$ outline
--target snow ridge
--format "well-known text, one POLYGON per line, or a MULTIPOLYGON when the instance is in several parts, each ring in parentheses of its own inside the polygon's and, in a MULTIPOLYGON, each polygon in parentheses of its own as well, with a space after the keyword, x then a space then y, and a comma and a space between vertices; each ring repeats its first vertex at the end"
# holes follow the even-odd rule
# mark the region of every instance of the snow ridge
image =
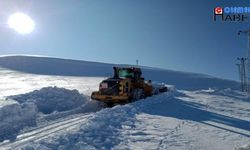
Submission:
POLYGON ((3 101, 9 102, 4 105, 0 106, 0 120, 1 118, 0 127, 0 140, 9 139, 15 139, 17 134, 24 128, 28 126, 34 126, 38 123, 49 121, 68 116, 74 114, 99 110, 98 109, 97 103, 90 102, 88 98, 80 93, 76 90, 68 90, 64 88, 52 87, 45 87, 45 88, 24 94, 17 95, 13 96, 8 96, 6 100, 1 100, 3 101))

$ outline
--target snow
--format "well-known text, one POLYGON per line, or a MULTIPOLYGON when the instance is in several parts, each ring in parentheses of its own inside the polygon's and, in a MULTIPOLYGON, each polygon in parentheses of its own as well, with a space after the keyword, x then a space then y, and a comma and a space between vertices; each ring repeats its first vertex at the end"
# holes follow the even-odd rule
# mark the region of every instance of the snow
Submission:
POLYGON ((235 148, 235 150, 250 150, 250 143, 249 143, 247 144, 246 144, 240 147, 235 148))
MULTIPOLYGON (((122 106, 116 106, 110 109, 104 109, 94 114, 94 115, 88 122, 88 124, 82 124, 80 129, 76 132, 64 135, 48 143, 45 141, 34 144, 33 147, 41 146, 46 146, 46 148, 61 149, 132 149, 188 149, 197 150, 201 149, 222 150, 232 149, 238 145, 241 145, 249 141, 250 133, 250 121, 249 117, 244 119, 237 111, 233 112, 229 111, 223 112, 213 109, 221 104, 211 103, 209 108, 201 103, 198 103, 204 96, 208 101, 216 97, 207 98, 210 92, 198 91, 192 92, 190 93, 186 91, 173 91, 173 92, 151 97, 134 103, 122 106), (193 97, 195 93, 200 93, 197 97, 193 97), (191 97, 193 101, 187 99, 191 97)), ((223 102, 232 101, 231 97, 227 97, 223 102)), ((249 108, 250 104, 245 102, 245 108, 249 108)), ((230 105, 224 106, 233 109, 230 105)), ((249 111, 245 111, 245 113, 249 113, 249 111)))
POLYGON ((14 136, 21 130, 27 126, 35 125, 38 119, 40 120, 52 120, 57 118, 82 112, 86 112, 98 110, 98 106, 97 103, 90 102, 88 98, 80 93, 76 90, 69 90, 64 88, 52 87, 46 87, 39 90, 37 90, 24 94, 16 95, 12 96, 8 96, 6 100, 1 100, 0 114, 1 124, 0 122, 1 130, 0 139, 8 139, 10 134, 14 136), (15 124, 14 126, 11 124, 15 124))
POLYGON ((3 68, 0 69, 0 99, 0 130, 5 130, 1 127, 12 127, 14 123, 19 128, 15 129, 5 129, 6 133, 14 137, 18 134, 17 139, 11 138, 13 142, 3 141, 0 145, 0 149, 86 149, 158 149, 162 150, 167 149, 173 149, 184 150, 188 149, 197 150, 204 149, 208 150, 249 149, 250 135, 250 99, 248 95, 239 91, 239 83, 234 81, 216 78, 206 75, 159 69, 146 67, 143 67, 143 76, 159 83, 175 85, 170 87, 170 92, 152 96, 140 101, 124 105, 119 105, 112 108, 105 108, 100 110, 99 105, 96 101, 91 101, 89 97, 92 91, 97 90, 99 82, 106 76, 111 74, 113 64, 97 63, 44 57, 12 56, 0 57, 0 64, 3 68))
POLYGON ((5 104, 0 106, 0 121, 1 119, 0 126, 0 141, 4 140, 5 138, 9 138, 11 139, 16 137, 14 136, 18 133, 19 129, 20 131, 23 127, 35 124, 35 116, 37 112, 37 110, 35 106, 31 103, 20 104, 12 100, 6 100, 7 102, 3 102, 3 99, 1 103, 2 104, 4 103, 5 104))
POLYGON ((17 102, 13 100, 9 99, 11 100, 1 99, 0 100, 0 108, 2 109, 4 107, 9 106, 7 105, 17 104, 17 102))
POLYGON ((21 104, 28 102, 33 103, 35 104, 38 109, 38 111, 47 114, 57 111, 59 112, 74 109, 86 103, 87 102, 87 98, 82 95, 76 90, 68 90, 64 88, 50 87, 46 87, 39 90, 36 90, 32 92, 24 94, 13 96, 11 96, 7 97, 15 100, 21 104))
POLYGON ((8 70, 1 68, 0 69, 0 74, 1 76, 0 85, 0 98, 6 98, 7 96, 21 94, 31 92, 35 90, 38 90, 44 87, 55 86, 59 87, 63 87, 71 90, 76 89, 81 93, 85 93, 89 96, 91 94, 92 90, 96 90, 99 88, 95 86, 105 78, 101 77, 81 77, 61 76, 39 75, 29 74, 8 70))

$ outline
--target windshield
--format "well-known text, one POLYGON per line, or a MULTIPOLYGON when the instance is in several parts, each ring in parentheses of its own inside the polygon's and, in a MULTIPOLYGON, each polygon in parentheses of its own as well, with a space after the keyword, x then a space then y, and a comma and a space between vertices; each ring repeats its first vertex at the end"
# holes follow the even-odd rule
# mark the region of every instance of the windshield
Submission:
POLYGON ((134 77, 134 73, 132 72, 127 71, 129 70, 119 70, 119 75, 118 73, 119 77, 119 78, 123 78, 128 77, 133 78, 134 77))

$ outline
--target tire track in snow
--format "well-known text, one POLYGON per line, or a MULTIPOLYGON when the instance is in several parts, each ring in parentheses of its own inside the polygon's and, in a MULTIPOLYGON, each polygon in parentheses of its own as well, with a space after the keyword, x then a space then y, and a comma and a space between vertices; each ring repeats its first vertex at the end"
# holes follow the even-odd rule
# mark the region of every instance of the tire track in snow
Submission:
POLYGON ((46 138, 50 136, 53 136, 53 134, 61 131, 64 132, 71 130, 79 126, 79 124, 85 122, 93 115, 89 114, 87 115, 86 115, 78 117, 71 119, 65 121, 57 122, 48 126, 42 127, 30 132, 24 133, 18 136, 16 140, 13 142, 9 142, 0 144, 0 150, 13 149, 23 146, 28 143, 32 141, 32 142, 36 142, 46 138))
POLYGON ((165 134, 163 139, 160 140, 159 145, 157 149, 159 150, 164 149, 163 144, 163 143, 167 138, 168 137, 172 135, 180 130, 182 126, 182 125, 186 124, 184 123, 188 121, 181 121, 181 123, 177 124, 177 126, 170 131, 165 134))

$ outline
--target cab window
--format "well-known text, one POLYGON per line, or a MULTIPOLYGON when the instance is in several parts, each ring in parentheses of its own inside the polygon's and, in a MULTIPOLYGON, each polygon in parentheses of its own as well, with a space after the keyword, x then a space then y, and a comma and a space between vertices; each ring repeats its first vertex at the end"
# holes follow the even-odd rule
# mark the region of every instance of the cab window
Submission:
POLYGON ((134 73, 132 72, 127 71, 129 70, 119 70, 119 78, 133 78, 134 77, 134 73))

